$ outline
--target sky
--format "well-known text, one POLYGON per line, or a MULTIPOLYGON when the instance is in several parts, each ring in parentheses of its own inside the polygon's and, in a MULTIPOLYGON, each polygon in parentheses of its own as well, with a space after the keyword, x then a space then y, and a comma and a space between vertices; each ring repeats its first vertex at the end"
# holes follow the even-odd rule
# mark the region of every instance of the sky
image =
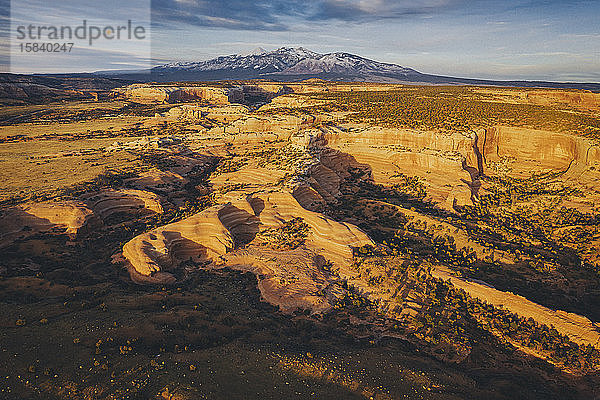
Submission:
MULTIPOLYGON (((69 67, 84 70, 138 68, 147 61, 154 65, 174 61, 197 61, 235 53, 247 53, 258 46, 271 51, 282 46, 303 47, 321 53, 344 51, 379 61, 394 63, 429 74, 488 79, 516 79, 591 82, 600 82, 600 0, 563 1, 521 0, 304 0, 249 1, 245 0, 151 0, 139 0, 151 10, 151 58, 131 46, 114 54, 104 48, 102 69, 91 52, 69 67), (128 54, 133 62, 128 65, 128 54)), ((82 0, 61 0, 83 10, 90 17, 97 13, 106 12, 105 2, 82 0)), ((15 2, 31 6, 32 0, 13 0, 13 10, 15 2)))

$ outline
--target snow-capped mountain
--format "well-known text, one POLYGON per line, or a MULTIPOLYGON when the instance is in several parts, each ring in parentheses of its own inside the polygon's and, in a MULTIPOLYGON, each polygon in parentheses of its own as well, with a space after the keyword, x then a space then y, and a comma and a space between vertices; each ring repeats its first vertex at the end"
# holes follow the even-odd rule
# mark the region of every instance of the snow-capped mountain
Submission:
POLYGON ((132 82, 166 82, 265 79, 284 82, 305 80, 311 78, 318 78, 330 81, 346 81, 436 84, 455 85, 459 84, 537 87, 556 87, 575 88, 600 92, 598 83, 584 84, 529 81, 499 81, 434 75, 421 72, 394 64, 378 62, 352 54, 341 52, 321 54, 300 47, 296 48, 283 47, 273 51, 267 51, 259 47, 248 53, 224 56, 207 61, 193 62, 177 62, 161 65, 148 70, 134 71, 99 71, 94 73, 96 76, 126 80, 132 82))
POLYGON ((336 53, 320 54, 300 47, 294 48, 283 47, 273 51, 258 50, 246 55, 237 55, 222 56, 208 61, 192 62, 177 62, 158 66, 152 69, 152 73, 161 76, 175 75, 180 78, 186 75, 204 77, 208 79, 214 77, 222 79, 233 78, 274 78, 286 76, 323 77, 332 78, 340 80, 387 80, 391 79, 404 80, 420 76, 420 73, 412 69, 392 64, 378 62, 355 55, 341 52, 336 53))
POLYGON ((341 74, 345 73, 360 74, 418 74, 415 70, 399 66, 394 64, 390 64, 373 61, 362 57, 347 53, 328 53, 330 54, 318 55, 315 57, 308 57, 301 60, 296 64, 283 71, 283 73, 297 74, 330 73, 337 73, 341 74))
POLYGON ((257 47, 252 50, 248 52, 246 52, 240 55, 246 56, 253 55, 261 55, 268 52, 268 51, 261 47, 257 47))
POLYGON ((179 62, 167 64, 153 68, 153 72, 161 72, 186 71, 190 72, 211 71, 228 70, 232 71, 245 70, 253 70, 262 73, 271 73, 283 71, 295 65, 302 60, 315 58, 321 55, 302 48, 289 48, 283 47, 274 51, 257 54, 222 56, 211 60, 198 62, 179 62))

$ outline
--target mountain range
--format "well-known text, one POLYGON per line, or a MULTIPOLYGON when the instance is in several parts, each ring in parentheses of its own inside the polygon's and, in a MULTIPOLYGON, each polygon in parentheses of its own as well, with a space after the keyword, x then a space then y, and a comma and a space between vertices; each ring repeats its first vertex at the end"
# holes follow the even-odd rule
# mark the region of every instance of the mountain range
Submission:
POLYGON ((345 52, 338 52, 322 54, 303 48, 282 47, 269 52, 259 48, 245 54, 236 54, 218 57, 210 60, 193 62, 174 62, 153 67, 150 71, 101 71, 93 75, 145 82, 151 81, 160 82, 264 79, 278 81, 297 81, 313 78, 317 78, 331 81, 430 84, 458 85, 462 84, 481 85, 564 88, 582 89, 600 92, 600 83, 545 82, 541 81, 502 81, 441 76, 422 73, 411 68, 389 63, 383 63, 345 52))
POLYGON ((243 77, 247 79, 277 76, 280 79, 298 76, 322 77, 324 75, 335 80, 381 81, 393 79, 405 81, 410 78, 416 78, 423 75, 414 70, 393 64, 377 62, 355 55, 341 52, 321 54, 302 48, 291 48, 283 47, 273 51, 254 51, 247 55, 232 55, 219 57, 211 60, 198 62, 178 62, 157 66, 152 69, 152 74, 159 76, 181 75, 190 74, 194 75, 203 74, 207 76, 223 74, 237 78, 243 77))

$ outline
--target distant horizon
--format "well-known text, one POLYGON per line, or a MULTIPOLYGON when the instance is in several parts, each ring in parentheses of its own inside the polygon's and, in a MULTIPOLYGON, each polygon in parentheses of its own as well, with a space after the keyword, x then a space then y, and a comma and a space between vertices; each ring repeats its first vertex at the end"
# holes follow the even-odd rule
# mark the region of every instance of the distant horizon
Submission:
MULTIPOLYGON (((281 46, 269 49, 262 48, 264 54, 272 53, 278 50, 287 48, 294 49, 302 49, 323 55, 337 53, 345 53, 350 54, 378 62, 391 64, 412 69, 421 74, 428 75, 452 78, 472 80, 478 80, 494 82, 542 82, 562 84, 600 84, 600 82, 590 81, 564 81, 520 78, 522 79, 499 79, 491 78, 471 77, 456 75, 440 75, 416 69, 408 65, 403 65, 385 62, 383 61, 370 59, 359 54, 356 54, 341 50, 324 53, 317 52, 305 46, 300 45, 298 46, 281 46)), ((98 74, 103 72, 110 73, 115 73, 120 72, 125 74, 143 71, 145 69, 116 69, 73 72, 63 72, 31 73, 18 73, 24 75, 55 75, 88 74, 98 74)), ((154 65, 153 67, 171 64, 182 63, 190 63, 210 61, 219 57, 236 56, 242 56, 242 57, 262 54, 249 54, 253 51, 249 51, 245 53, 239 53, 223 54, 212 58, 201 60, 175 60, 154 65)), ((309 74, 306 79, 316 78, 309 74)), ((270 80, 269 76, 263 79, 270 80)), ((231 78, 233 81, 238 79, 231 78)), ((260 78, 252 78, 255 79, 262 79, 260 78)))
POLYGON ((600 2, 585 0, 509 0, 502 2, 487 0, 416 0, 410 1, 313 0, 300 4, 287 0, 261 1, 250 3, 236 0, 216 1, 196 1, 154 0, 153 5, 154 46, 153 57, 158 62, 206 60, 225 54, 239 54, 260 46, 269 50, 279 47, 304 47, 319 53, 342 51, 379 61, 409 67, 427 74, 491 80, 536 80, 566 82, 600 82, 600 26, 597 21, 600 10, 600 2))
MULTIPOLYGON (((319 53, 346 52, 376 61, 405 66, 426 74, 474 79, 594 83, 600 82, 600 25, 596 22, 600 11, 600 2, 591 0, 509 0, 502 2, 487 0, 373 0, 311 0, 302 4, 287 0, 246 2, 241 0, 151 0, 151 57, 132 46, 124 52, 104 51, 100 58, 97 54, 84 54, 66 70, 48 68, 48 73, 93 72, 100 70, 134 70, 165 63, 204 61, 225 55, 245 53, 257 47, 272 50, 281 47, 303 47, 319 53)), ((75 10, 90 19, 103 13, 95 2, 64 0, 71 8, 61 5, 61 10, 53 10, 62 18, 75 10)), ((45 15, 48 6, 41 0, 33 0, 27 3, 32 15, 45 15)), ((0 11, 6 15, 6 7, 0 7, 0 11)), ((28 73, 25 69, 13 72, 28 73)))
MULTIPOLYGON (((296 48, 294 49, 302 48, 306 50, 321 54, 346 53, 362 57, 374 61, 402 66, 406 68, 410 68, 422 74, 431 75, 437 75, 438 74, 420 70, 408 65, 398 64, 390 62, 373 59, 364 56, 360 54, 357 54, 342 50, 331 51, 326 53, 322 53, 302 45, 296 46, 282 46, 271 48, 263 48, 259 46, 246 52, 248 53, 260 47, 264 50, 265 53, 270 53, 283 48, 296 48)), ((445 76, 453 78, 458 78, 478 80, 503 81, 539 81, 561 83, 581 83, 600 84, 600 79, 597 81, 554 81, 535 79, 500 79, 490 78, 472 77, 453 75, 439 75, 440 76, 445 76)), ((213 60, 219 57, 238 55, 239 56, 247 56, 252 54, 245 54, 243 53, 238 53, 222 54, 218 56, 206 59, 190 60, 175 60, 157 64, 158 65, 164 65, 173 63, 200 62, 213 60)))

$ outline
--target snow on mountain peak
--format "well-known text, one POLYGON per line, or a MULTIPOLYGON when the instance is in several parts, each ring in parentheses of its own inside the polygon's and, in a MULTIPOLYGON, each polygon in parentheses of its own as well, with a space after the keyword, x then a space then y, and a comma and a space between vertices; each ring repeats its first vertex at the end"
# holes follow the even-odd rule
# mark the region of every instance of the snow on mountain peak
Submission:
POLYGON ((419 74, 416 71, 393 64, 381 63, 355 55, 343 52, 320 54, 301 47, 282 47, 272 51, 267 51, 261 48, 257 48, 248 54, 223 56, 210 60, 198 62, 180 62, 163 65, 155 68, 156 72, 195 72, 218 71, 246 71, 250 70, 260 74, 300 75, 307 74, 331 73, 352 75, 411 74, 419 74))
POLYGON ((268 52, 268 51, 261 47, 257 47, 246 53, 242 54, 244 56, 256 55, 260 55, 268 52))

